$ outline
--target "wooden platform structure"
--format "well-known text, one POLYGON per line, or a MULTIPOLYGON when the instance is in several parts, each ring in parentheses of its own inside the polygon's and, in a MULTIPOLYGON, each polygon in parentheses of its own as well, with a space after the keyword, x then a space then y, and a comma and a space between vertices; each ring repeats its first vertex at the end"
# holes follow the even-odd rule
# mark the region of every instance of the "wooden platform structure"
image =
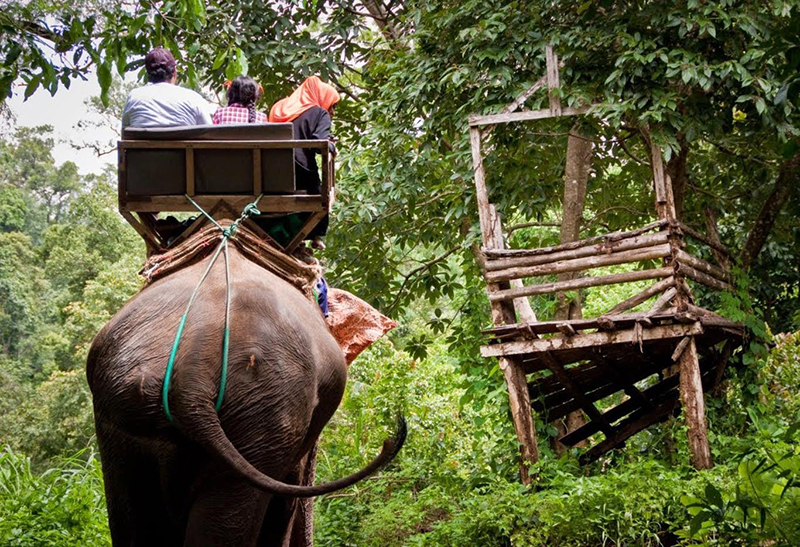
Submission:
POLYGON ((706 432, 704 390, 719 382, 732 350, 742 342, 743 326, 695 305, 691 284, 699 284, 718 291, 730 290, 731 276, 725 267, 731 255, 723 246, 677 219, 671 182, 665 171, 662 152, 654 143, 650 145, 656 220, 635 230, 604 234, 556 246, 531 249, 506 249, 500 219, 488 196, 482 149, 482 134, 496 124, 585 114, 590 108, 562 108, 555 90, 558 86, 558 60, 551 48, 547 48, 547 75, 500 114, 470 116, 470 139, 483 245, 480 256, 495 326, 485 332, 490 340, 481 349, 482 356, 498 358, 508 386, 512 416, 520 444, 522 481, 529 483, 528 464, 538 459, 538 449, 531 408, 548 423, 581 409, 589 421, 559 440, 570 447, 600 432, 605 436, 580 456, 586 463, 621 445, 634 434, 674 414, 682 404, 685 413, 694 465, 701 469, 712 465, 706 432), (599 317, 564 321, 538 321, 527 297, 651 279, 651 286, 615 306, 599 317), (522 280, 569 272, 589 272, 593 269, 620 264, 641 264, 644 268, 595 276, 586 273, 574 279, 525 285, 522 280), (546 85, 550 92, 550 107, 544 110, 514 112, 530 95, 546 85), (686 250, 687 237, 709 248, 717 263, 698 258, 686 250), (619 402, 602 412, 595 403, 620 392, 619 402), (651 299, 654 303, 645 311, 630 311, 651 299))
POLYGON ((187 196, 216 218, 237 219, 243 208, 262 194, 257 207, 264 216, 282 216, 291 213, 308 213, 307 218, 298 233, 283 247, 273 240, 251 218, 245 221, 249 228, 288 253, 297 247, 329 211, 334 199, 334 160, 326 140, 294 140, 292 123, 254 124, 160 128, 127 128, 118 144, 118 210, 146 242, 149 254, 157 250, 177 245, 199 229, 208 220, 201 215, 177 237, 168 237, 157 218, 159 212, 198 212, 187 196), (321 192, 315 195, 296 190, 294 150, 303 148, 318 149, 322 157, 321 192))

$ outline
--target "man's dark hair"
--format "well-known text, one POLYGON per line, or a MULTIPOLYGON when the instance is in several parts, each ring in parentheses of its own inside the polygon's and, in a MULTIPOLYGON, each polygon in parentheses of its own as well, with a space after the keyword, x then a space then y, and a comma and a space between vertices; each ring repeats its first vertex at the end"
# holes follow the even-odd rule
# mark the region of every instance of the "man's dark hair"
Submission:
POLYGON ((170 51, 162 47, 158 47, 150 51, 145 58, 145 66, 148 76, 149 83, 158 83, 166 81, 172 78, 175 73, 176 62, 170 51))
POLYGON ((238 76, 232 82, 227 91, 228 106, 237 105, 248 108, 249 112, 248 119, 249 123, 254 123, 256 120, 256 113, 255 104, 262 94, 260 86, 251 78, 246 76, 238 76))

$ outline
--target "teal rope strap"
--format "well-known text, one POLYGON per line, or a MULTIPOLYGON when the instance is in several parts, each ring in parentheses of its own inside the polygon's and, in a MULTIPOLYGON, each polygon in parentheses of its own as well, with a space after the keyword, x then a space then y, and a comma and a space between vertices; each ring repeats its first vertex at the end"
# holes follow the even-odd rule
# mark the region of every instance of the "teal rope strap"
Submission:
POLYGON ((227 379, 230 332, 231 280, 229 262, 228 239, 234 236, 238 225, 251 215, 260 213, 257 208, 261 195, 252 203, 248 204, 243 210, 240 218, 233 222, 228 228, 224 228, 195 202, 190 196, 185 195, 188 200, 221 231, 222 237, 207 267, 193 291, 178 327, 166 368, 164 382, 162 388, 162 402, 165 413, 170 423, 175 423, 169 408, 168 393, 177 353, 189 313, 201 286, 208 276, 220 253, 224 251, 226 287, 226 298, 225 319, 223 335, 222 362, 221 374, 219 391, 215 403, 215 408, 218 413, 222 405, 227 379))

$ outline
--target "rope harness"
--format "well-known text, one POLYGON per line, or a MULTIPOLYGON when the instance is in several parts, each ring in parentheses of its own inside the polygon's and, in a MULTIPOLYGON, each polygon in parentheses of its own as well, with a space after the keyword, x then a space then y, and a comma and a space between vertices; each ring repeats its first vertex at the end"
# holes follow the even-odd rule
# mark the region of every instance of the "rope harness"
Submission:
POLYGON ((225 321, 223 335, 222 364, 219 390, 215 404, 215 409, 218 413, 222 404, 226 385, 228 368, 230 308, 231 294, 231 280, 229 264, 228 240, 234 237, 238 226, 250 216, 260 214, 256 206, 263 195, 262 193, 254 202, 247 205, 243 210, 239 218, 226 228, 222 226, 196 203, 190 196, 185 195, 195 208, 219 229, 221 233, 221 239, 206 269, 193 291, 178 327, 167 365, 162 391, 162 402, 165 413, 170 423, 174 423, 173 417, 169 409, 168 394, 176 357, 188 315, 201 286, 209 274, 221 252, 224 254, 226 287, 225 321))

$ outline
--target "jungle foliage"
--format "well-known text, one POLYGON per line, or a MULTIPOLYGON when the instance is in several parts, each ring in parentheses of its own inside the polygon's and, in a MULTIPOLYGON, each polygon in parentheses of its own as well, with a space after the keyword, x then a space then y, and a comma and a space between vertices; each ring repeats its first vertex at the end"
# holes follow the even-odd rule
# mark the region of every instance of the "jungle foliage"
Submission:
MULTIPOLYGON (((110 120, 118 114, 122 74, 141 72, 141 58, 152 45, 166 45, 178 55, 181 80, 213 98, 225 78, 247 72, 264 84, 264 109, 311 73, 334 82, 345 94, 334 121, 339 142, 338 197, 325 257, 331 283, 353 291, 399 321, 401 326, 352 365, 346 400, 323 436, 318 478, 336 478, 364 464, 400 407, 409 418, 410 440, 396 464, 379 476, 317 502, 316 538, 321 545, 438 545, 793 544, 800 538, 800 430, 800 339, 800 276, 797 94, 798 90, 798 0, 610 0, 527 2, 488 0, 323 1, 281 2, 174 0, 43 2, 11 1, 0 12, 0 96, 58 90, 77 78, 96 77, 104 92, 93 103, 110 120), (521 488, 517 479, 517 448, 501 374, 494 363, 479 359, 480 331, 490 322, 484 288, 470 248, 479 240, 465 118, 469 113, 496 113, 544 75, 544 44, 553 43, 563 62, 561 99, 565 105, 598 104, 579 130, 596 143, 581 235, 640 226, 653 218, 645 132, 665 147, 682 217, 689 225, 717 229, 724 244, 737 251, 738 291, 718 296, 698 294, 704 305, 749 324, 760 336, 734 355, 723 388, 707 401, 715 469, 698 474, 689 466, 684 425, 678 418, 644 431, 591 467, 579 469, 574 451, 558 459, 547 444, 555 428, 537 421, 543 456, 534 488, 521 488)), ((74 163, 54 164, 49 128, 17 128, 0 142, 0 443, 7 446, 0 459, 0 544, 106 544, 101 487, 93 451, 91 406, 82 366, 93 334, 140 287, 136 272, 143 259, 143 245, 115 212, 114 173, 81 176, 74 163)), ((514 246, 557 244, 567 136, 573 120, 499 127, 485 138, 489 185, 508 230, 514 246)), ((604 311, 636 288, 588 290, 581 296, 586 313, 604 311)), ((553 316, 554 300, 532 299, 540 318, 553 316)), ((543 90, 527 100, 526 109, 547 105, 543 90)))

